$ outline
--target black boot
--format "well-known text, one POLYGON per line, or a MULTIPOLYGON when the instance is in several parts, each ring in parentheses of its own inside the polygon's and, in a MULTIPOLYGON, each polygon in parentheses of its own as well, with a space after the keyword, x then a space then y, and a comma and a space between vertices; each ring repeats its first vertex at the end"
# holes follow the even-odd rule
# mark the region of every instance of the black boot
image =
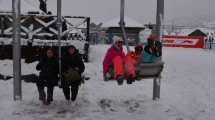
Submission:
POLYGON ((74 101, 76 100, 78 94, 79 86, 75 86, 71 89, 72 97, 71 95, 71 100, 74 101))
POLYGON ((69 85, 63 85, 62 87, 65 98, 67 101, 70 100, 70 89, 69 85))
POLYGON ((127 84, 132 84, 134 80, 135 79, 131 76, 133 75, 129 75, 129 77, 127 79, 127 84))
POLYGON ((117 76, 116 78, 118 85, 122 85, 123 83, 123 77, 121 76, 117 76))

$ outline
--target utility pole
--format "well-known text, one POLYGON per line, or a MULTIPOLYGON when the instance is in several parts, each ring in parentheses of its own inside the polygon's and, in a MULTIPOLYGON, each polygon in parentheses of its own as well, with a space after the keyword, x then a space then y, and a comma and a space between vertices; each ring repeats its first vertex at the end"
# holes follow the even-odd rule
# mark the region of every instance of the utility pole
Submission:
POLYGON ((126 45, 127 50, 129 53, 130 50, 128 44, 126 33, 125 28, 125 24, 126 24, 124 20, 124 16, 125 6, 125 0, 121 0, 120 5, 121 6, 120 9, 120 20, 119 24, 121 28, 123 35, 124 36, 122 36, 124 41, 126 45))
POLYGON ((61 12, 62 4, 62 0, 57 0, 57 19, 58 33, 58 50, 59 64, 59 76, 60 84, 62 79, 61 72, 62 74, 61 67, 61 43, 62 29, 62 17, 61 12))
MULTIPOLYGON (((156 23, 156 30, 157 40, 160 41, 161 41, 162 37, 162 31, 164 19, 164 0, 157 0, 157 8, 156 23)), ((154 79, 153 84, 153 100, 156 100, 160 98, 160 86, 161 82, 160 78, 158 79, 154 79)))
POLYGON ((21 81, 21 49, 20 42, 21 44, 20 39, 20 27, 21 29, 20 24, 20 0, 12 0, 13 17, 13 72, 14 80, 13 84, 14 94, 14 98, 15 102, 17 100, 22 100, 22 96, 21 81))

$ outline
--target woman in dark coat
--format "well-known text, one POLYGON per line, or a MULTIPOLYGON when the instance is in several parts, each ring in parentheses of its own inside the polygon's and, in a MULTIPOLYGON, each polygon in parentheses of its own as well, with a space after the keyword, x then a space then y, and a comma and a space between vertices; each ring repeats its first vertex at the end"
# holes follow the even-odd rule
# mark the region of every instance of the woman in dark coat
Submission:
POLYGON ((53 100, 53 96, 54 86, 58 84, 58 78, 59 64, 57 58, 55 58, 54 53, 54 51, 50 48, 49 47, 46 51, 46 55, 42 57, 41 58, 39 62, 36 67, 36 69, 40 71, 39 78, 38 82, 37 80, 37 84, 39 95, 39 100, 40 100, 44 103, 42 104, 49 105, 53 100), (47 96, 44 90, 45 87, 47 87, 47 96))
POLYGON ((81 55, 80 55, 78 50, 73 46, 70 46, 67 50, 65 55, 63 56, 62 61, 62 72, 63 76, 62 83, 63 92, 65 96, 66 100, 71 101, 69 100, 75 101, 78 93, 79 87, 79 86, 81 83, 81 74, 84 72, 85 68, 84 63, 83 63, 81 55), (70 77, 67 77, 68 76, 70 77))

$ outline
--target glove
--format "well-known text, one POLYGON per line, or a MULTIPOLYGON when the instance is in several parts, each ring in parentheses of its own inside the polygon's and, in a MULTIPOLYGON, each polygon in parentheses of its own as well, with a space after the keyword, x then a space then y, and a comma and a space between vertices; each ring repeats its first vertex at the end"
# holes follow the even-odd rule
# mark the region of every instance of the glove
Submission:
POLYGON ((106 78, 109 79, 111 78, 111 76, 109 72, 108 71, 105 75, 106 78))
POLYGON ((77 67, 74 68, 76 69, 74 70, 79 71, 79 68, 77 67))

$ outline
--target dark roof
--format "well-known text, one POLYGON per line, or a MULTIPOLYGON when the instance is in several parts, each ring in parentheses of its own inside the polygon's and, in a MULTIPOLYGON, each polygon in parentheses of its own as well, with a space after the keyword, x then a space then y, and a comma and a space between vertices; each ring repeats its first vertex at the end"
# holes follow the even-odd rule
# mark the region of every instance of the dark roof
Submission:
POLYGON ((198 29, 196 29, 196 30, 189 34, 188 36, 203 36, 203 37, 207 36, 205 33, 198 29))

